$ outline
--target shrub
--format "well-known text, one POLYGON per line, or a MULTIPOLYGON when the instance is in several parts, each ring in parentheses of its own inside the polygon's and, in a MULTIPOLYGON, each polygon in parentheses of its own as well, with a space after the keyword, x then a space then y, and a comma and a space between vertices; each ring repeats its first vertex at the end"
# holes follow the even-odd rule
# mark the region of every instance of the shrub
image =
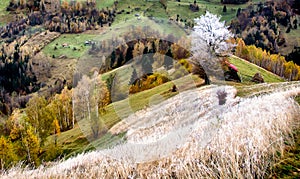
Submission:
POLYGON ((129 89, 129 93, 131 94, 143 91, 149 89, 150 89, 165 83, 169 81, 170 81, 165 75, 158 73, 153 73, 155 74, 145 75, 143 77, 136 79, 130 87, 129 89))

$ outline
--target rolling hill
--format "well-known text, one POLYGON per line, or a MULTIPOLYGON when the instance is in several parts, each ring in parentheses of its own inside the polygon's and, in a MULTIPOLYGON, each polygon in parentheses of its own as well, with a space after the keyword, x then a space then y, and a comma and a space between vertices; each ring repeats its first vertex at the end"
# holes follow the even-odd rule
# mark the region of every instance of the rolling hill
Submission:
POLYGON ((123 178, 131 177, 136 178, 159 177, 191 177, 228 178, 246 176, 250 178, 255 177, 265 177, 270 174, 270 167, 279 160, 287 142, 292 141, 291 135, 299 122, 299 105, 289 97, 300 95, 300 83, 275 84, 272 92, 256 97, 236 97, 237 90, 230 86, 217 86, 213 85, 183 92, 159 104, 133 114, 111 129, 113 133, 119 133, 121 128, 127 130, 124 142, 109 149, 101 150, 79 155, 70 159, 33 170, 21 170, 15 167, 1 178, 33 178, 37 177, 50 178, 62 178, 85 177, 108 178, 117 176, 123 178), (220 105, 217 91, 224 91, 227 95, 225 104, 220 105))

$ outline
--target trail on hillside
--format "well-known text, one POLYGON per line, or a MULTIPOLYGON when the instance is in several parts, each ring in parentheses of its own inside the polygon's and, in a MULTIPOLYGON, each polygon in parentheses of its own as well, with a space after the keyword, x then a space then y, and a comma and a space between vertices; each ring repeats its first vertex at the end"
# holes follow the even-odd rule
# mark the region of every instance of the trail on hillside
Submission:
MULTIPOLYGON (((159 104, 138 112, 128 117, 112 128, 110 132, 117 134, 126 131, 127 142, 109 149, 82 154, 70 159, 57 163, 50 167, 22 171, 18 168, 13 168, 0 178, 83 178, 87 177, 104 178, 145 178, 174 177, 183 178, 190 177, 197 178, 201 177, 216 178, 256 178, 264 177, 268 174, 269 168, 275 161, 279 159, 278 152, 282 153, 287 142, 293 144, 292 133, 295 128, 299 128, 300 118, 300 108, 292 97, 300 94, 300 82, 292 83, 283 83, 276 85, 272 85, 272 91, 264 92, 260 95, 250 95, 244 98, 236 97, 236 88, 229 86, 216 86, 212 85, 197 89, 186 91, 159 104), (227 94, 226 102, 220 106, 217 93, 224 90, 227 94)), ((251 88, 265 89, 270 87, 262 85, 258 85, 251 88)))

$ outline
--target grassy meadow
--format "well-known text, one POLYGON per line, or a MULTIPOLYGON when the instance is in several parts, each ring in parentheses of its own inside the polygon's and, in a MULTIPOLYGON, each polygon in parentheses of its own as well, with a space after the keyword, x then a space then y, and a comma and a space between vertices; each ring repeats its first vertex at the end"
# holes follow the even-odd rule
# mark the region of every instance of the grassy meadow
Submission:
MULTIPOLYGON (((118 4, 118 10, 120 11, 124 10, 124 13, 116 17, 116 21, 113 23, 119 23, 123 21, 124 22, 129 19, 136 18, 134 14, 138 14, 142 16, 151 16, 166 19, 171 18, 175 20, 178 14, 180 19, 189 21, 193 21, 194 18, 198 17, 208 11, 212 13, 222 15, 221 20, 228 22, 235 17, 238 8, 245 8, 251 3, 256 3, 260 0, 255 0, 251 2, 244 4, 235 5, 229 4, 226 5, 227 9, 227 12, 223 12, 224 5, 218 0, 212 0, 208 1, 202 0, 196 0, 199 7, 199 12, 193 12, 189 9, 189 5, 194 1, 186 0, 182 0, 179 2, 175 0, 171 0, 167 1, 167 7, 166 9, 161 5, 159 1, 135 0, 120 0, 118 4)), ((103 4, 114 4, 108 1, 103 4)))
POLYGON ((5 24, 9 22, 10 22, 10 21, 12 18, 11 14, 10 16, 9 14, 6 10, 6 9, 9 4, 9 1, 11 0, 1 0, 0 3, 0 27, 5 24))
POLYGON ((260 73, 264 79, 264 80, 266 83, 279 82, 283 82, 284 80, 280 77, 268 71, 253 64, 249 62, 236 58, 230 58, 230 62, 236 66, 239 70, 238 74, 239 74, 243 83, 248 84, 256 84, 253 82, 251 82, 252 77, 257 73, 260 73))
POLYGON ((67 57, 68 58, 78 58, 82 56, 90 47, 91 46, 85 46, 85 41, 94 39, 95 35, 83 34, 63 34, 58 38, 53 41, 45 47, 42 51, 42 52, 51 57, 59 57, 63 55, 67 57), (63 43, 68 45, 68 47, 63 47, 63 43))

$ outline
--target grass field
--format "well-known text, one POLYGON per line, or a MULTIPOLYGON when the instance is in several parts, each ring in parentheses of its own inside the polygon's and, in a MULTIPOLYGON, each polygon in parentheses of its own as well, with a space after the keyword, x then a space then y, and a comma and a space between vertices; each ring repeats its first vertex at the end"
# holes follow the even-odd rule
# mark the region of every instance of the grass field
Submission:
POLYGON ((9 15, 7 11, 6 10, 6 9, 9 4, 9 1, 11 0, 1 0, 0 3, 0 26, 1 26, 10 21, 11 19, 11 15, 9 15))
POLYGON ((43 52, 47 55, 52 57, 54 55, 55 57, 59 57, 63 55, 67 57, 68 58, 78 58, 82 56, 90 47, 91 46, 85 46, 85 41, 88 40, 92 40, 96 37, 95 35, 85 34, 64 34, 59 37, 45 47, 42 51, 43 52), (63 47, 62 45, 67 43, 68 47, 63 47), (76 48, 76 50, 73 49, 76 48), (56 47, 57 49, 54 48, 56 47))
MULTIPOLYGON (((100 42, 112 39, 118 37, 122 38, 122 36, 128 33, 131 33, 132 25, 136 31, 139 27, 141 29, 145 27, 150 28, 149 31, 155 31, 159 32, 159 37, 164 38, 166 34, 172 34, 175 36, 187 36, 184 30, 175 24, 168 24, 165 19, 161 20, 165 22, 156 22, 145 17, 142 17, 139 21, 135 18, 126 20, 126 22, 115 23, 110 27, 105 27, 105 29, 97 31, 91 31, 83 33, 77 34, 64 34, 59 37, 45 47, 42 52, 49 56, 59 57, 63 55, 69 58, 78 58, 83 56, 90 48, 90 46, 85 46, 85 41, 90 40, 100 42), (69 47, 63 47, 62 44, 67 44, 69 47), (76 50, 73 49, 76 48, 76 50)), ((140 38, 138 37, 132 37, 135 38, 140 38)))
MULTIPOLYGON (((152 97, 159 96, 161 101, 171 97, 179 93, 177 92, 171 92, 169 91, 172 87, 174 83, 186 87, 182 90, 186 90, 195 87, 195 85, 202 83, 204 81, 195 76, 191 77, 187 76, 173 82, 169 82, 154 88, 135 94, 129 96, 129 98, 111 104, 106 107, 106 112, 101 118, 104 122, 106 127, 109 129, 114 125, 121 120, 120 115, 123 117, 127 117, 134 112, 145 108, 150 105, 156 104, 152 97), (192 78, 195 84, 189 84, 192 78)), ((58 139, 58 145, 62 146, 62 150, 66 152, 70 152, 71 151, 77 153, 92 149, 96 146, 98 148, 105 148, 109 147, 113 143, 119 140, 121 136, 112 136, 111 134, 107 133, 96 140, 89 143, 85 136, 90 135, 88 134, 83 135, 82 130, 89 131, 90 125, 82 119, 76 126, 74 129, 61 133, 58 139)), ((50 141, 54 139, 51 135, 48 140, 50 141)))
MULTIPOLYGON (((251 3, 242 4, 238 5, 226 4, 227 12, 223 12, 223 4, 221 4, 219 0, 214 0, 208 1, 202 0, 198 0, 197 3, 200 9, 198 12, 193 12, 189 9, 189 5, 193 2, 189 0, 181 0, 181 3, 174 0, 169 0, 167 3, 167 10, 157 1, 133 0, 120 0, 118 6, 118 11, 125 10, 121 15, 117 15, 116 20, 114 23, 115 24, 126 21, 126 20, 134 18, 134 14, 139 14, 143 16, 151 16, 159 18, 167 19, 171 18, 175 20, 178 14, 180 19, 188 21, 193 21, 194 18, 198 17, 208 11, 212 13, 222 15, 221 21, 222 19, 229 23, 231 19, 235 17, 238 8, 245 8, 251 3)), ((251 2, 253 3, 260 2, 256 0, 251 2)))
MULTIPOLYGON (((108 7, 112 7, 115 1, 116 0, 96 0, 96 4, 98 9, 106 8, 108 7)), ((77 2, 85 2, 88 0, 77 0, 77 2)), ((72 0, 66 0, 69 2, 72 0)))
MULTIPOLYGON (((281 46, 279 49, 279 53, 285 55, 291 52, 294 48, 295 47, 299 47, 300 45, 300 35, 299 37, 300 32, 300 28, 299 27, 296 29, 291 29, 290 33, 285 33, 284 35, 286 39, 286 46, 281 46)), ((286 32, 286 27, 279 25, 280 29, 282 32, 286 32)), ((299 20, 300 16, 298 15, 297 15, 299 20)))
MULTIPOLYGON (((300 130, 299 127, 297 131, 296 129, 293 134, 294 134, 295 144, 292 146, 285 149, 285 152, 281 160, 274 165, 273 166, 273 174, 269 177, 276 178, 295 178, 299 177, 300 173, 300 130)), ((299 105, 300 103, 300 96, 296 96, 295 100, 299 105)))
MULTIPOLYGON (((133 126, 126 136, 127 142, 114 148, 107 150, 95 151, 73 157, 68 160, 64 160, 30 171, 17 167, 3 175, 8 175, 12 178, 62 178, 66 177, 75 178, 112 178, 116 176, 123 178, 129 178, 133 176, 140 178, 148 178, 152 176, 156 178, 227 178, 246 177, 268 178, 270 168, 280 160, 284 149, 295 140, 291 135, 295 126, 298 122, 299 107, 290 97, 300 93, 299 82, 296 89, 290 87, 288 91, 282 91, 279 85, 279 90, 256 98, 234 98, 235 89, 229 86, 225 87, 230 100, 221 107, 217 102, 217 96, 211 95, 225 86, 217 86, 213 85, 185 92, 169 100, 164 104, 156 106, 148 110, 144 110, 132 118, 133 126), (171 133, 172 126, 178 133, 176 138, 165 136, 162 130, 171 133), (158 143, 153 142, 152 138, 148 138, 149 134, 157 137, 158 143), (187 138, 182 144, 177 142, 180 137, 187 138), (161 155, 166 148, 170 149, 165 155, 161 155), (160 116, 159 111, 166 111, 165 115, 160 116), (138 157, 146 156, 145 160, 140 161, 138 157), (174 151, 171 150, 174 144, 174 151)), ((290 172, 290 178, 296 178, 299 173, 297 165, 290 165, 290 161, 284 160, 286 172, 290 172)), ((100 144, 105 146, 107 141, 112 142, 116 136, 106 135, 100 144)), ((278 173, 271 178, 279 178, 283 176, 278 173)))
POLYGON ((1 0, 0 3, 0 16, 2 16, 6 14, 7 14, 6 9, 6 8, 8 5, 10 0, 1 0))
POLYGON ((239 70, 238 74, 239 74, 244 84, 253 84, 255 83, 251 82, 252 77, 257 73, 260 73, 264 79, 264 80, 266 83, 277 82, 283 82, 284 80, 278 76, 261 68, 259 68, 255 65, 251 63, 248 63, 239 59, 235 58, 230 58, 230 62, 236 66, 239 70))
POLYGON ((100 9, 109 7, 113 6, 115 0, 96 0, 97 7, 100 9))
POLYGON ((280 161, 273 166, 273 172, 274 172, 271 176, 274 178, 290 178, 290 179, 294 178, 298 178, 300 173, 300 130, 298 130, 294 132, 295 141, 295 145, 292 147, 286 149, 285 152, 286 152, 280 161))

